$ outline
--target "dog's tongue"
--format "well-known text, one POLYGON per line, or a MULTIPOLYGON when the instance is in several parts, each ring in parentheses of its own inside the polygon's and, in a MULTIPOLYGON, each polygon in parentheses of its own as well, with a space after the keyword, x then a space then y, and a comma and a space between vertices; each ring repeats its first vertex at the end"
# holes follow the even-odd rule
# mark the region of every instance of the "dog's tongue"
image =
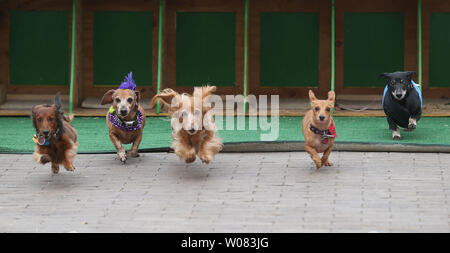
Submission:
POLYGON ((46 141, 44 137, 42 136, 41 135, 38 139, 38 143, 41 145, 43 145, 45 142, 46 141))

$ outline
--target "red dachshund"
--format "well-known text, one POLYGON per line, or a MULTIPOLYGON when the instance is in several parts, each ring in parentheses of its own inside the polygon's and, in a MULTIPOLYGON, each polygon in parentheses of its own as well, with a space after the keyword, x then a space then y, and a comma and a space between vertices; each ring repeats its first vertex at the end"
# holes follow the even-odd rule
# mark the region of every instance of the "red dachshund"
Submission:
POLYGON ((77 141, 77 132, 70 123, 73 119, 65 116, 61 106, 60 96, 59 91, 55 97, 53 105, 33 105, 31 119, 36 130, 36 134, 33 139, 36 143, 35 150, 33 156, 36 162, 43 164, 51 162, 51 169, 54 174, 59 173, 59 165, 62 164, 68 171, 72 171, 75 169, 73 162, 75 156, 79 145, 77 141))

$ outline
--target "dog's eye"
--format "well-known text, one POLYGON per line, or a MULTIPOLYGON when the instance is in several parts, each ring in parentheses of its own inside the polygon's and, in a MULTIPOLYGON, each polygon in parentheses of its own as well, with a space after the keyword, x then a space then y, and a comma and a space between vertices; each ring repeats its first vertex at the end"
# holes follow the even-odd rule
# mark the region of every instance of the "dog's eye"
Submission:
POLYGON ((186 111, 183 111, 182 114, 183 117, 187 117, 188 115, 186 111))
POLYGON ((49 121, 52 122, 53 120, 53 118, 51 117, 49 117, 49 121))
POLYGON ((42 122, 42 118, 37 118, 37 120, 38 122, 42 122))
POLYGON ((133 99, 133 97, 132 99, 131 97, 127 99, 128 103, 132 103, 133 99))
POLYGON ((331 108, 327 107, 326 110, 328 112, 332 111, 331 110, 331 108))
POLYGON ((120 98, 117 98, 115 99, 116 103, 120 103, 121 102, 120 98))
POLYGON ((319 107, 315 107, 315 111, 319 111, 321 109, 319 107))
POLYGON ((201 111, 197 109, 194 111, 195 116, 196 115, 200 115, 201 113, 201 111))

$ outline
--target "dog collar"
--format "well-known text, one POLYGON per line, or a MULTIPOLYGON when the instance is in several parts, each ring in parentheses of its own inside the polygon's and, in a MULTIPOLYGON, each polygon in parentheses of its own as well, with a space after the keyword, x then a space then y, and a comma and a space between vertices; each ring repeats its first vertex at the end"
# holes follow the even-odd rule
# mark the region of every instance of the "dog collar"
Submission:
POLYGON ((109 111, 108 114, 108 120, 116 127, 122 130, 127 131, 134 131, 140 129, 142 126, 143 120, 144 118, 142 114, 139 109, 137 110, 136 117, 133 121, 124 121, 117 116, 113 107, 111 106, 109 111))
POLYGON ((310 125, 310 130, 316 134, 321 135, 321 141, 323 144, 327 144, 329 138, 337 138, 337 134, 335 128, 335 127, 333 120, 328 130, 321 130, 315 127, 311 124, 310 125))

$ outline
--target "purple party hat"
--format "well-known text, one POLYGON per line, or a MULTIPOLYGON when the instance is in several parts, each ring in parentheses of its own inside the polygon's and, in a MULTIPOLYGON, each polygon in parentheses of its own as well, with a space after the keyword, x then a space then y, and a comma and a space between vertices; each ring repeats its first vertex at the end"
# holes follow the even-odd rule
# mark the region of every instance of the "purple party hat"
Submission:
POLYGON ((120 85, 118 89, 129 89, 134 91, 136 87, 136 85, 133 80, 132 76, 132 72, 130 72, 126 78, 125 76, 124 82, 120 85))

